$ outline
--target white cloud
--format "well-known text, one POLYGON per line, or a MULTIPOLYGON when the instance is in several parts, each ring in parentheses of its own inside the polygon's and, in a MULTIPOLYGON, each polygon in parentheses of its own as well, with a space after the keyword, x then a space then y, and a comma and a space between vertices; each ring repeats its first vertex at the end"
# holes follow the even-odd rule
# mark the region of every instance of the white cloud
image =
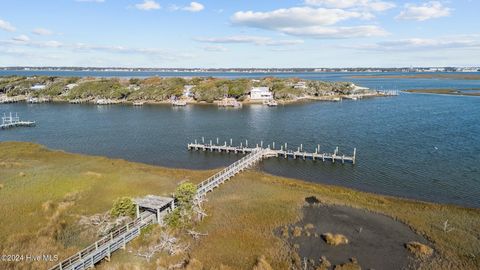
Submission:
POLYGON ((32 33, 37 35, 44 36, 52 35, 53 33, 53 31, 43 28, 37 28, 33 30, 32 29, 32 33))
POLYGON ((346 26, 338 27, 332 26, 339 22, 351 19, 370 19, 372 14, 363 12, 349 11, 338 9, 313 8, 309 7, 293 7, 295 8, 281 9, 268 12, 255 12, 251 11, 243 12, 242 11, 235 13, 231 19, 233 24, 277 31, 286 34, 300 36, 308 36, 316 38, 338 38, 361 37, 381 36, 388 35, 386 31, 379 27, 374 25, 346 26))
POLYGON ((77 2, 87 2, 102 3, 106 1, 104 0, 74 0, 77 2))
POLYGON ((13 32, 17 29, 7 21, 1 20, 0 18, 0 29, 10 32, 13 32))
POLYGON ((294 8, 279 9, 268 12, 239 11, 234 14, 231 21, 235 24, 268 29, 276 29, 284 27, 299 27, 317 25, 332 25, 338 22, 354 18, 365 18, 365 13, 336 9, 314 8, 308 7, 292 7, 294 8))
POLYGON ((377 26, 373 25, 364 25, 360 26, 353 26, 331 27, 327 27, 317 26, 294 28, 296 27, 285 28, 281 29, 282 32, 290 35, 301 36, 310 36, 310 37, 323 39, 330 38, 334 39, 337 38, 344 38, 367 37, 372 37, 387 36, 389 33, 383 29, 377 26))
POLYGON ((465 36, 456 36, 454 37, 444 37, 435 39, 415 38, 403 39, 379 42, 374 44, 368 44, 348 46, 344 46, 342 47, 364 50, 389 51, 403 51, 422 50, 445 49, 451 49, 480 48, 480 41, 471 37, 465 36))
POLYGON ((305 42, 302 40, 275 40, 271 38, 267 37, 255 36, 227 36, 229 37, 206 38, 197 38, 194 40, 201 42, 211 43, 228 44, 241 43, 248 44, 248 43, 257 45, 270 46, 283 46, 303 44, 305 42))
POLYGON ((160 4, 153 0, 144 0, 144 2, 142 3, 136 4, 135 7, 140 10, 145 10, 147 11, 152 10, 156 10, 161 8, 160 4))
POLYGON ((319 6, 323 6, 331 8, 338 8, 342 9, 351 8, 358 8, 370 10, 375 11, 384 11, 395 7, 396 5, 392 2, 383 1, 375 0, 307 0, 304 2, 308 5, 319 6))
POLYGON ((21 36, 17 36, 13 38, 12 39, 12 40, 20 42, 26 42, 30 41, 30 38, 28 36, 24 35, 19 35, 21 36))
POLYGON ((450 15, 451 9, 447 7, 443 6, 443 4, 437 1, 430 1, 420 5, 410 4, 406 4, 404 10, 395 18, 397 19, 406 20, 410 20, 423 21, 436 18, 445 17, 450 15))
POLYGON ((226 48, 222 46, 206 46, 202 48, 204 49, 203 50, 211 52, 223 52, 227 51, 227 48, 226 48))
POLYGON ((196 2, 192 2, 189 4, 190 5, 185 7, 182 9, 188 11, 193 12, 198 12, 204 10, 205 6, 200 3, 196 2))

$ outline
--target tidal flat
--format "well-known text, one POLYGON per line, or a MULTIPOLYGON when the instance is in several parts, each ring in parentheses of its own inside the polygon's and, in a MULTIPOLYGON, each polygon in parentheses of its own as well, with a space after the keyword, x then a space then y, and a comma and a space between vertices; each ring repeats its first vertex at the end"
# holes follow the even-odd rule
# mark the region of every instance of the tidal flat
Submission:
MULTIPOLYGON (((183 240, 188 242, 189 248, 184 253, 173 256, 160 252, 148 261, 136 255, 136 250, 149 243, 156 235, 157 228, 128 245, 126 249, 113 255, 110 262, 102 262, 97 269, 161 269, 185 260, 196 261, 197 269, 251 269, 260 262, 269 264, 274 269, 287 269, 300 266, 306 254, 301 252, 304 244, 313 245, 308 241, 299 241, 297 249, 277 233, 279 228, 294 226, 303 220, 313 224, 322 233, 338 228, 334 233, 349 235, 349 231, 359 228, 335 226, 335 219, 324 218, 316 223, 316 217, 304 212, 305 198, 315 197, 323 207, 337 207, 365 211, 366 223, 365 227, 376 220, 385 218, 396 226, 410 229, 405 239, 387 247, 406 254, 406 241, 423 241, 433 248, 433 255, 415 260, 419 269, 478 269, 480 265, 480 210, 450 205, 442 205, 373 194, 335 186, 309 183, 298 180, 274 176, 254 170, 249 170, 239 175, 209 194, 204 206, 207 217, 196 225, 194 229, 205 234, 197 240, 185 236, 183 240)), ((167 196, 173 192, 177 184, 186 180, 197 184, 218 170, 201 171, 164 168, 116 159, 82 155, 50 150, 42 146, 30 143, 2 142, 0 148, 0 234, 1 250, 5 253, 56 253, 62 259, 68 257, 95 240, 95 235, 82 233, 77 221, 83 217, 108 212, 116 198, 125 196, 134 197, 150 194, 167 196)), ((358 265, 362 266, 362 257, 352 252, 351 247, 361 244, 359 239, 351 236, 349 244, 335 247, 335 252, 342 258, 356 257, 358 265)), ((52 263, 8 263, 0 262, 0 269, 44 269, 52 263)), ((316 256, 330 256, 319 245, 316 256)), ((331 269, 340 261, 331 256, 331 269)), ((362 252, 368 254, 370 248, 366 247, 362 252)), ((372 254, 377 243, 373 242, 372 254)), ((390 228, 385 226, 386 233, 390 228)))

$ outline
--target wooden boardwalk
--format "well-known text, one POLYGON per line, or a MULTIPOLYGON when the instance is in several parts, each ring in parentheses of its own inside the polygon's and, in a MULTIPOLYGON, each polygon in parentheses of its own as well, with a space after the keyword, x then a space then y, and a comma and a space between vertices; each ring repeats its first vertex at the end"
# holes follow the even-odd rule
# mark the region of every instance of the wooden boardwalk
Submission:
POLYGON ((144 211, 140 216, 140 217, 118 229, 77 253, 51 268, 49 270, 76 270, 93 268, 95 264, 104 259, 109 260, 112 253, 117 250, 125 247, 127 243, 140 235, 141 229, 150 224, 154 224, 157 219, 155 214, 150 212, 144 211))
MULTIPOLYGON (((81 270, 91 268, 97 263, 104 259, 109 260, 112 253, 121 248, 125 248, 126 244, 140 235, 141 229, 150 224, 162 223, 162 220, 166 213, 172 209, 169 207, 161 207, 157 213, 146 211, 138 213, 139 217, 132 222, 120 228, 86 248, 49 269, 52 270, 81 270)), ((259 162, 264 158, 267 150, 259 148, 257 149, 252 149, 249 154, 197 185, 197 191, 196 200, 205 197, 207 193, 212 191, 235 175, 259 162)), ((137 204, 137 211, 141 211, 140 210, 137 204)))
POLYGON ((254 147, 248 147, 248 141, 246 141, 244 146, 243 142, 238 146, 232 146, 232 140, 228 145, 226 141, 224 144, 218 144, 218 138, 216 144, 212 143, 211 139, 207 144, 203 138, 201 143, 196 142, 187 144, 188 151, 189 150, 217 152, 234 153, 239 153, 246 154, 260 148, 265 150, 263 154, 265 158, 272 157, 281 157, 285 158, 319 160, 323 161, 340 162, 344 163, 349 162, 355 165, 356 159, 356 148, 353 149, 353 154, 351 155, 340 154, 337 146, 332 153, 322 152, 320 150, 320 145, 317 145, 314 152, 308 152, 303 150, 303 144, 295 150, 289 150, 287 144, 281 145, 279 149, 275 149, 275 143, 264 148, 262 142, 254 147))
POLYGON ((197 185, 197 198, 204 197, 207 193, 212 191, 219 186, 230 179, 232 177, 244 170, 254 165, 260 161, 265 157, 267 153, 267 149, 258 148, 254 148, 249 151, 249 154, 234 163, 230 165, 226 168, 212 176, 206 180, 197 185))

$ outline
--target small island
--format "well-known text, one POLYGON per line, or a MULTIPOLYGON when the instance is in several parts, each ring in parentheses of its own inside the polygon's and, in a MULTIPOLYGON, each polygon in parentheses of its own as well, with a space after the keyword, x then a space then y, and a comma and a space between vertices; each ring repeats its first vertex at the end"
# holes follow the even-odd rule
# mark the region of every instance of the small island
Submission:
POLYGON ((275 106, 277 102, 282 104, 307 100, 339 101, 344 98, 354 100, 369 97, 392 95, 392 93, 378 91, 356 85, 350 82, 332 82, 303 80, 296 78, 280 78, 268 77, 257 79, 225 79, 206 77, 183 78, 177 77, 122 78, 70 77, 35 76, 33 77, 9 76, 0 78, 0 103, 24 101, 31 103, 58 102, 83 103, 92 103, 100 105, 123 103, 132 104, 137 106, 146 103, 152 104, 171 103, 178 106, 195 103, 217 104, 221 106, 236 106, 245 103, 257 103, 275 106))

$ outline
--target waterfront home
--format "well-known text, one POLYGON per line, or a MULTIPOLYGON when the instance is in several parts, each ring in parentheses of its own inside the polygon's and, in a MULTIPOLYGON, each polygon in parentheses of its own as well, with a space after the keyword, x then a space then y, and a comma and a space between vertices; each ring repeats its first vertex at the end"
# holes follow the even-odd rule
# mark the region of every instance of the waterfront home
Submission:
POLYGON ((255 87, 251 89, 250 94, 250 99, 260 101, 273 99, 273 94, 270 90, 269 87, 255 87))
POLYGON ((68 84, 65 86, 65 90, 71 90, 79 85, 75 83, 70 83, 72 84, 68 84))
POLYGON ((42 90, 46 88, 46 85, 44 84, 35 84, 29 88, 32 90, 42 90))
POLYGON ((307 89, 307 83, 304 81, 300 81, 298 82, 294 84, 293 83, 293 88, 296 89, 307 89))
POLYGON ((190 98, 194 96, 194 95, 191 90, 196 86, 194 85, 185 85, 183 91, 183 97, 188 98, 190 98))

